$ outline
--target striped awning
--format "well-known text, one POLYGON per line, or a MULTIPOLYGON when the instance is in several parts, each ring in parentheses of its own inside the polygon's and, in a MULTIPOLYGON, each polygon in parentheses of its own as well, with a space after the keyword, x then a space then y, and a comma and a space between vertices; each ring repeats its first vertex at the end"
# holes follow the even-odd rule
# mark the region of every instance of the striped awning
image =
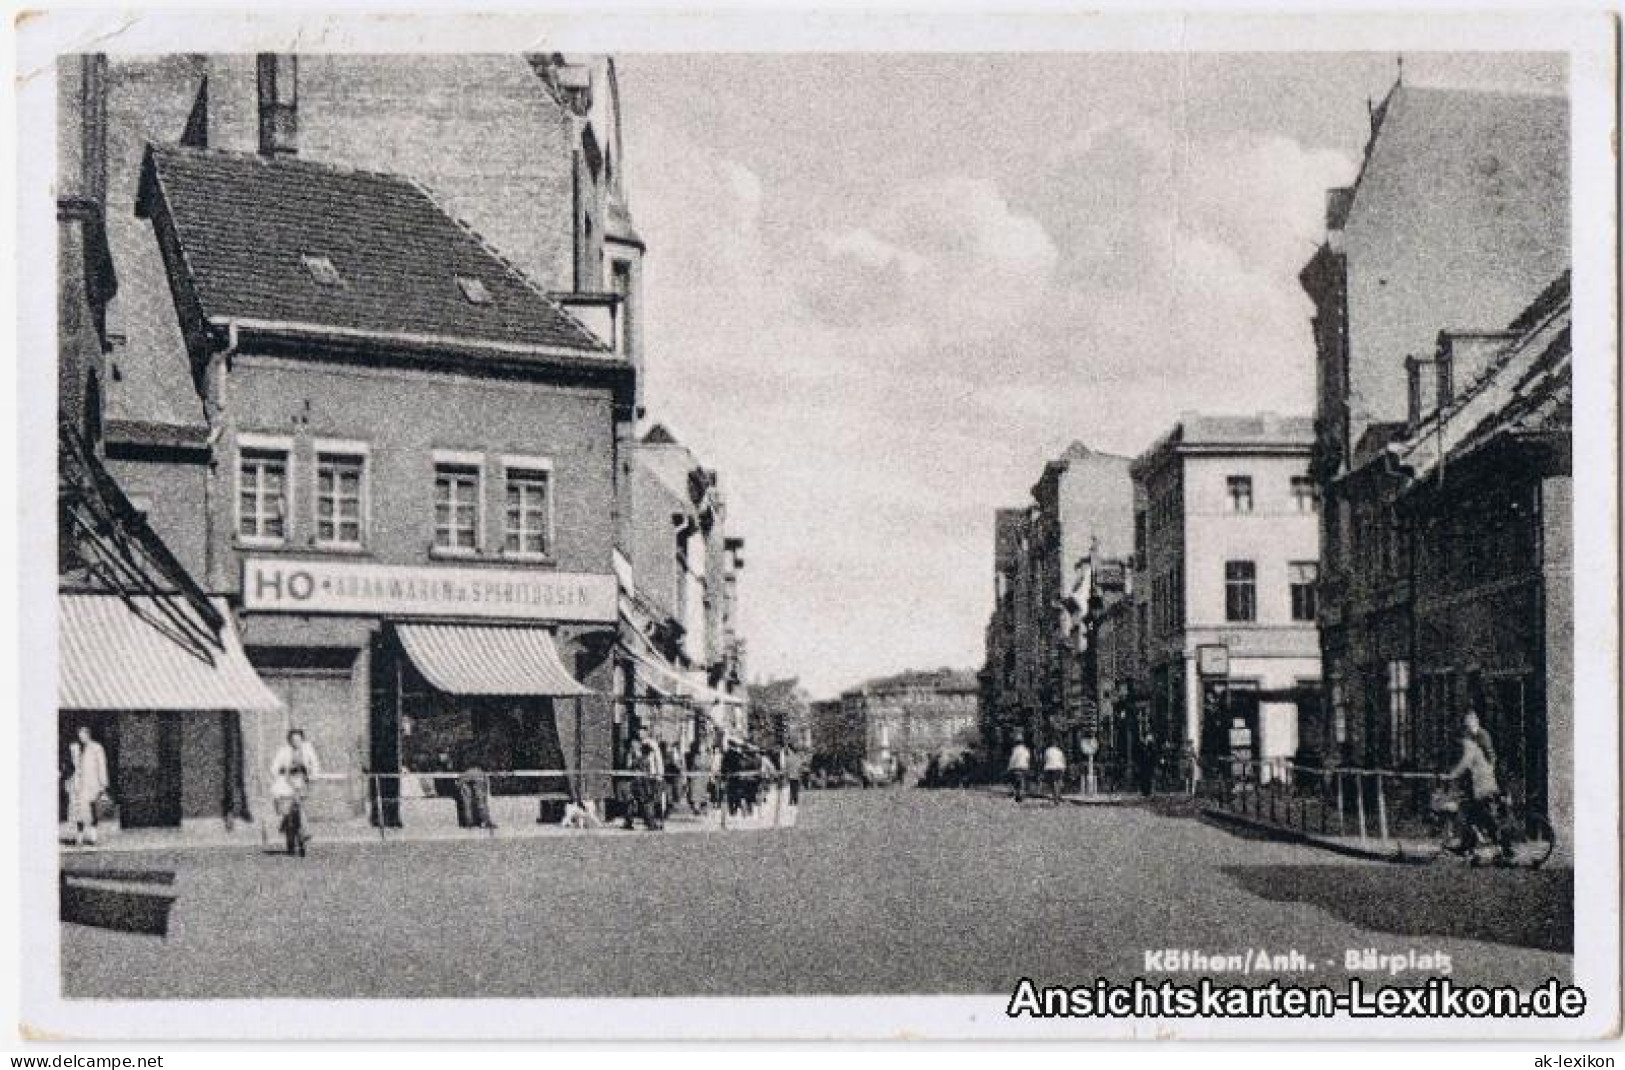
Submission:
POLYGON ((425 624, 401 624, 396 629, 402 645, 412 662, 432 686, 449 694, 475 696, 526 696, 571 697, 593 694, 568 672, 560 660, 550 632, 543 628, 425 624))
POLYGON ((268 712, 283 708, 279 698, 266 687, 246 658, 229 611, 221 599, 209 600, 224 620, 218 634, 199 626, 194 609, 180 597, 64 593, 59 595, 59 703, 61 710, 108 711, 223 711, 268 712), (199 637, 214 634, 213 641, 199 637))

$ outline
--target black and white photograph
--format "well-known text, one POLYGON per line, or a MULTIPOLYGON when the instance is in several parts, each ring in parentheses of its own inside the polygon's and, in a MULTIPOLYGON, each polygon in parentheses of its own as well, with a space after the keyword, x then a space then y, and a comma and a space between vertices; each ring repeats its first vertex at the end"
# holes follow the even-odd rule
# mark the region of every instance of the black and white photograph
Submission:
POLYGON ((16 715, 23 1037, 81 1039, 567 1038, 1605 1038, 1620 1029, 1616 27, 1611 17, 1337 15, 792 17, 162 15, 45 13, 19 32, 18 444, 22 659, 16 715))

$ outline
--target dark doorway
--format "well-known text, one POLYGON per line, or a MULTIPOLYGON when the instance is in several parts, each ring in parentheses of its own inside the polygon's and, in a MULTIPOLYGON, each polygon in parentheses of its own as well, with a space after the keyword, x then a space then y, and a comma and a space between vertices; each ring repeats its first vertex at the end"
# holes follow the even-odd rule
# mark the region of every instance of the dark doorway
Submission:
POLYGON ((172 712, 123 714, 120 720, 117 784, 120 824, 127 828, 158 827, 179 827, 182 814, 181 734, 183 714, 172 712))

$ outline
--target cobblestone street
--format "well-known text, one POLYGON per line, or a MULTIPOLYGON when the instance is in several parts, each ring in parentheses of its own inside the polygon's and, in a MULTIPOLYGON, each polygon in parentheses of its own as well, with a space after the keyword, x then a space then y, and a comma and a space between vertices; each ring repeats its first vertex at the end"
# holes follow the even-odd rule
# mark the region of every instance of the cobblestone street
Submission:
POLYGON ((1399 866, 1350 860, 1305 847, 1240 838, 1195 819, 1141 807, 1017 806, 990 793, 889 789, 812 793, 795 829, 695 836, 625 833, 516 841, 322 845, 305 862, 236 848, 72 859, 75 869, 106 865, 174 868, 178 896, 168 941, 64 925, 62 976, 69 997, 390 997, 925 993, 1004 993, 1023 975, 1046 984, 1159 975, 1145 966, 1147 950, 1303 952, 1316 969, 1301 982, 1341 980, 1346 950, 1446 952, 1458 982, 1532 984, 1572 970, 1572 872, 1471 870, 1463 865, 1399 866))

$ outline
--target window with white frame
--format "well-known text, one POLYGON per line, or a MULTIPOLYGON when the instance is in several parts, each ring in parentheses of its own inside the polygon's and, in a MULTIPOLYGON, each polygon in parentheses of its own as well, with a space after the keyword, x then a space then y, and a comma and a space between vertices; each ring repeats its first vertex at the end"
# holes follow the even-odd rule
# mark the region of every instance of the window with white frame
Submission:
POLYGON ((541 466, 517 466, 505 468, 506 493, 504 553, 517 556, 543 557, 551 554, 551 472, 541 466))
POLYGON ((240 445, 238 464, 237 531, 240 538, 246 541, 269 543, 283 543, 289 535, 288 510, 289 445, 267 442, 240 445))
POLYGON ((435 481, 435 549, 455 553, 475 553, 479 547, 480 525, 481 471, 475 463, 436 463, 435 481))
POLYGON ((1348 703, 1346 687, 1343 676, 1339 673, 1332 675, 1329 688, 1332 719, 1333 741, 1340 746, 1347 742, 1348 703))
POLYGON ((363 452, 351 450, 339 451, 318 449, 316 464, 316 545, 325 547, 360 548, 364 543, 366 523, 366 457, 363 452))

